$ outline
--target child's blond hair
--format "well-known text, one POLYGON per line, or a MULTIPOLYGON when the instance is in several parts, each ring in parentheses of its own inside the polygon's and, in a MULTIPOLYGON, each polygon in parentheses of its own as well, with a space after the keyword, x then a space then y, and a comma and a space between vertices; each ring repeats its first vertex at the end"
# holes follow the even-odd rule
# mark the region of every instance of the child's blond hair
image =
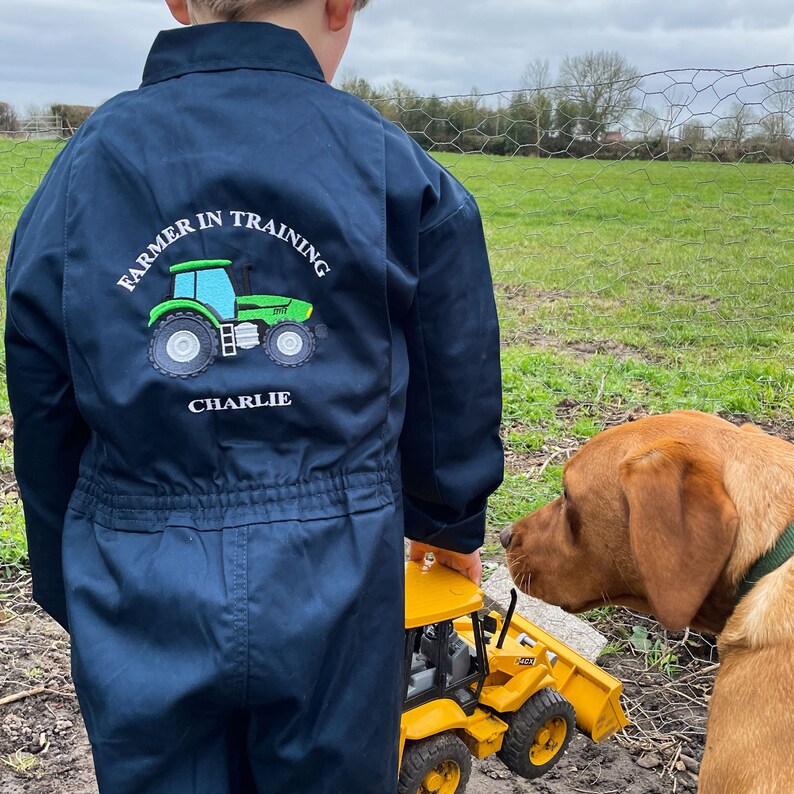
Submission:
MULTIPOLYGON (((191 15, 198 8, 203 8, 209 11, 216 17, 229 21, 245 21, 258 12, 269 11, 299 5, 305 0, 188 0, 188 5, 191 15)), ((368 4, 370 0, 355 0, 353 8, 357 11, 361 10, 368 4)))

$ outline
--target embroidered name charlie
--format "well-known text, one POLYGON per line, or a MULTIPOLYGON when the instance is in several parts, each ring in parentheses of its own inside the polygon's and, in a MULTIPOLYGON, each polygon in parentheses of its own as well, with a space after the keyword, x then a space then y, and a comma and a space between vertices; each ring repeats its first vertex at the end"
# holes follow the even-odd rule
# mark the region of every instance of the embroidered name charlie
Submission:
POLYGON ((272 407, 286 407, 292 405, 291 392, 271 392, 266 394, 230 397, 214 397, 202 398, 191 401, 188 406, 190 412, 198 414, 211 411, 244 410, 248 409, 272 407))

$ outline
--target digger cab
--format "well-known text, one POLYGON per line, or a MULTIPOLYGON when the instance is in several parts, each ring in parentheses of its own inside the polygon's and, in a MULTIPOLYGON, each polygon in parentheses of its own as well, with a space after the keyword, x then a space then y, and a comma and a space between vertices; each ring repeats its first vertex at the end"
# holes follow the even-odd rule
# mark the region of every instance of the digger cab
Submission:
POLYGON ((405 693, 404 710, 408 711, 429 702, 445 698, 453 700, 468 715, 476 708, 483 684, 488 674, 488 664, 482 620, 477 614, 483 607, 483 594, 479 587, 453 571, 438 565, 428 566, 409 564, 406 568, 406 592, 405 693), (453 621, 467 615, 471 623, 470 632, 474 639, 474 648, 462 638, 455 629, 453 621))

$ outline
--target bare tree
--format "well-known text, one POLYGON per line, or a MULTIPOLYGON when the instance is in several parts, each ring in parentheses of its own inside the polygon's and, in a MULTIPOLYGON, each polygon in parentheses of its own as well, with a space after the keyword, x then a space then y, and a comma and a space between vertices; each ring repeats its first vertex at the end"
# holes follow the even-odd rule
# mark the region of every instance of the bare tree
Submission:
POLYGON ((524 89, 534 92, 540 92, 547 91, 551 86, 551 77, 550 64, 548 59, 535 58, 527 64, 521 78, 521 84, 524 89))
POLYGON ((719 143, 728 144, 735 147, 740 147, 749 136, 749 130, 758 122, 751 107, 737 101, 733 103, 728 111, 728 115, 720 119, 714 126, 715 140, 719 143))
POLYGON ((680 136, 683 123, 692 116, 689 107, 695 95, 694 89, 688 86, 685 90, 680 84, 666 88, 663 94, 665 108, 662 120, 662 140, 669 151, 672 142, 676 137, 676 130, 680 136))
POLYGON ((695 151, 703 151, 706 140, 706 127, 701 121, 694 119, 682 125, 681 130, 681 142, 695 151))
POLYGON ((645 140, 659 138, 663 136, 665 128, 665 119, 662 111, 651 106, 646 108, 641 108, 633 114, 632 121, 634 132, 639 133, 645 140))
POLYGON ((590 135, 595 141, 612 126, 620 124, 625 115, 635 103, 636 90, 640 77, 638 70, 621 55, 612 51, 597 51, 563 59, 560 71, 561 86, 558 90, 560 101, 577 106, 582 133, 590 135))
POLYGON ((775 77, 766 84, 766 96, 763 102, 763 107, 768 111, 760 120, 760 124, 771 141, 790 136, 794 125, 794 70, 787 69, 775 74, 775 77))
POLYGON ((549 60, 537 58, 528 63, 521 78, 522 89, 512 96, 508 113, 509 118, 515 123, 511 128, 511 135, 519 145, 533 144, 539 152, 541 141, 552 125, 553 100, 550 89, 551 77, 549 60))
POLYGON ((4 102, 0 102, 0 133, 13 133, 19 131, 19 122, 16 111, 12 105, 4 102))

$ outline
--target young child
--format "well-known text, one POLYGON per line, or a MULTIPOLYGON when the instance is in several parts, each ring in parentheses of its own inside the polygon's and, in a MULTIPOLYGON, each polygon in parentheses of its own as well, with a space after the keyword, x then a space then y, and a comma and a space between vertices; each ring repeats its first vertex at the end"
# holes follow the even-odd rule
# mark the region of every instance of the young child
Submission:
POLYGON ((140 87, 98 108, 59 156, 19 221, 8 265, 7 371, 14 418, 17 475, 25 507, 35 599, 71 633, 73 674, 103 794, 217 794, 241 790, 266 794, 394 793, 402 686, 404 534, 413 540, 412 559, 433 548, 438 559, 478 579, 486 499, 501 481, 499 339, 490 275, 478 209, 470 195, 414 143, 365 104, 329 86, 363 0, 167 0, 175 19, 190 26, 158 35, 140 87))

